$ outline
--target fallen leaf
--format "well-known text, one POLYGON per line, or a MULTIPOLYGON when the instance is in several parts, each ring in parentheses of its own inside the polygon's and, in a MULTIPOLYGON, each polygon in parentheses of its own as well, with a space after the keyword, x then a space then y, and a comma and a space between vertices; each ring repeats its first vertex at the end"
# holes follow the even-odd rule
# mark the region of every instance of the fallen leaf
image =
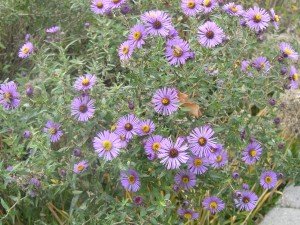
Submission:
POLYGON ((197 118, 200 118, 198 117, 202 116, 202 111, 201 113, 200 106, 198 104, 191 102, 186 102, 182 104, 182 106, 188 109, 189 109, 189 113, 197 118))

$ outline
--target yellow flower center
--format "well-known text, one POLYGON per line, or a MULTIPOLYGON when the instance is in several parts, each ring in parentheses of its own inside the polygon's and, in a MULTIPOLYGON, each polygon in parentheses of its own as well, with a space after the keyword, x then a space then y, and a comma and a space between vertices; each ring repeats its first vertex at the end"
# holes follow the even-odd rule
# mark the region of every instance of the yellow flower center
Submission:
POLYGON ((206 138, 202 137, 201 136, 198 140, 199 145, 202 146, 206 145, 207 141, 206 138))
POLYGON ((160 149, 160 145, 161 146, 159 142, 155 142, 154 144, 153 142, 152 149, 152 150, 156 152, 160 149))
POLYGON ((218 206, 218 204, 214 201, 213 200, 210 204, 210 208, 212 209, 216 209, 218 206))
POLYGON ((103 148, 107 151, 110 151, 112 147, 112 142, 108 140, 104 140, 102 143, 103 148))
POLYGON ((25 54, 29 53, 29 49, 30 50, 28 47, 24 47, 22 50, 23 53, 25 54))
POLYGON ((193 0, 191 0, 187 2, 187 7, 191 9, 194 9, 195 7, 195 1, 193 0))
POLYGON ((57 133, 57 129, 55 128, 50 128, 49 131, 49 133, 53 135, 57 133))
POLYGON ((260 65, 260 68, 264 68, 265 67, 265 63, 263 61, 260 65))
POLYGON ((166 106, 170 104, 170 100, 168 98, 164 98, 161 100, 162 104, 166 106))
POLYGON ((197 166, 197 167, 202 165, 202 160, 198 158, 197 157, 194 161, 194 165, 197 166))
POLYGON ((257 155, 257 151, 255 149, 251 149, 249 152, 250 156, 255 157, 257 155))
POLYGON ((181 47, 179 46, 174 46, 173 49, 173 55, 176 57, 181 57, 183 55, 183 51, 181 47))
POLYGON ((261 21, 262 17, 262 15, 258 13, 258 14, 255 15, 253 19, 255 21, 253 22, 259 23, 261 21))
POLYGON ((82 85, 87 86, 91 83, 90 82, 88 78, 84 78, 82 81, 82 85))
POLYGON ((129 47, 128 46, 124 46, 122 49, 123 54, 128 54, 129 52, 129 47))
POLYGON ((288 48, 285 48, 284 50, 284 54, 289 55, 293 54, 292 53, 292 50, 288 48))
POLYGON ((148 125, 143 125, 142 129, 144 133, 149 133, 150 130, 150 126, 148 125))
POLYGON ((132 175, 131 174, 128 178, 130 184, 134 184, 135 180, 136 180, 134 176, 132 175))
POLYGON ((188 183, 190 179, 188 178, 190 177, 185 176, 183 177, 182 178, 182 182, 184 183, 188 183))
POLYGON ((142 35, 143 34, 139 31, 137 31, 133 33, 133 36, 134 40, 140 40, 140 39, 142 35))
POLYGON ((272 178, 270 176, 266 176, 265 179, 266 184, 267 183, 271 183, 272 182, 272 178))
POLYGON ((99 7, 99 9, 103 8, 103 4, 102 1, 98 1, 96 5, 98 9, 99 7))
POLYGON ((78 165, 77 168, 78 171, 83 171, 85 167, 83 166, 85 165, 78 165))
POLYGON ((7 92, 5 93, 4 94, 4 99, 9 100, 10 100, 12 96, 11 93, 7 92))
POLYGON ((236 6, 235 5, 231 7, 230 10, 234 13, 236 13, 238 10, 236 6))
POLYGON ((280 16, 276 15, 274 17, 274 21, 277 22, 279 22, 280 18, 280 16))
POLYGON ((204 0, 203 3, 204 6, 209 7, 211 6, 211 0, 204 0))
POLYGON ((299 79, 299 75, 296 73, 292 75, 292 79, 293 81, 297 81, 299 79))
POLYGON ((191 213, 187 212, 184 214, 184 218, 188 219, 188 220, 192 218, 192 217, 191 213))
POLYGON ((221 162, 223 158, 221 155, 218 155, 216 158, 217 163, 218 162, 221 162))

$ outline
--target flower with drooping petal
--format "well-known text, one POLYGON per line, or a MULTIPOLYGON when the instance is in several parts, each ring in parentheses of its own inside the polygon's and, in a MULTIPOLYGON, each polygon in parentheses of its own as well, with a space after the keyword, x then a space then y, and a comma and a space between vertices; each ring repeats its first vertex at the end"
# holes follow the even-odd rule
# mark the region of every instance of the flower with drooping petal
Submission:
POLYGON ((274 9, 272 9, 274 8, 270 9, 271 21, 272 23, 275 28, 276 29, 280 28, 279 27, 280 16, 276 15, 274 9))
POLYGON ((300 85, 300 81, 299 79, 300 79, 299 75, 295 66, 291 66, 290 69, 290 77, 289 75, 290 81, 290 85, 289 85, 291 89, 298 89, 300 85))
POLYGON ((229 2, 231 3, 226 4, 223 6, 223 10, 228 14, 234 16, 241 16, 244 12, 243 7, 242 5, 238 5, 233 2, 229 2))
POLYGON ((179 168, 181 164, 186 163, 189 157, 188 156, 187 150, 188 148, 187 144, 184 143, 184 139, 182 138, 177 138, 176 142, 174 144, 173 141, 169 138, 164 140, 162 144, 161 149, 157 154, 158 154, 158 158, 161 159, 161 163, 168 169, 177 169, 179 168))
POLYGON ((145 151, 147 155, 153 155, 157 156, 157 153, 161 151, 163 140, 164 142, 164 137, 159 135, 153 135, 155 136, 150 136, 146 141, 144 147, 145 151))
POLYGON ((283 57, 288 58, 292 60, 296 61, 298 60, 298 56, 299 56, 297 52, 291 47, 291 45, 285 42, 281 42, 279 46, 280 50, 281 54, 282 52, 283 57))
POLYGON ((205 14, 212 12, 217 6, 218 8, 218 1, 216 0, 202 0, 201 9, 201 11, 205 14))
POLYGON ((17 108, 20 104, 20 95, 18 91, 17 90, 17 86, 15 82, 13 81, 9 81, 11 82, 5 83, 0 85, 0 103, 3 107, 5 110, 9 110, 17 108))
POLYGON ((71 104, 71 115, 76 119, 81 122, 85 122, 92 118, 95 112, 95 107, 94 105, 95 101, 88 96, 83 96, 74 98, 71 104))
POLYGON ((121 147, 121 141, 118 135, 109 131, 102 131, 104 132, 99 132, 93 140, 93 146, 95 150, 99 157, 103 157, 104 159, 109 161, 117 157, 119 154, 121 147))
POLYGON ((88 161, 84 160, 83 160, 75 164, 74 165, 73 172, 77 174, 83 173, 88 167, 88 161))
POLYGON ((158 89, 153 96, 152 101, 152 103, 156 112, 163 115, 169 115, 173 113, 178 110, 179 104, 178 92, 175 88, 171 88, 166 87, 159 89, 158 89))
POLYGON ((137 24, 130 29, 130 33, 128 39, 128 40, 132 42, 132 44, 138 48, 141 48, 145 43, 145 38, 147 37, 147 33, 145 29, 144 25, 140 24, 137 24))
POLYGON ((120 176, 121 183, 123 187, 127 190, 131 192, 137 192, 140 188, 141 185, 139 176, 137 172, 138 171, 132 170, 134 169, 130 169, 126 171, 121 171, 120 176))
POLYGON ((187 59, 189 59, 191 55, 191 50, 189 45, 188 42, 182 39, 178 38, 173 38, 175 39, 169 39, 167 42, 166 46, 166 50, 165 54, 170 65, 181 65, 186 63, 187 59))
POLYGON ((208 155, 210 156, 216 156, 224 150, 222 149, 224 149, 222 144, 216 144, 216 147, 214 147, 210 148, 210 153, 212 153, 208 155))
POLYGON ((116 131, 121 133, 124 134, 126 139, 130 139, 134 137, 133 136, 138 134, 139 130, 139 126, 140 122, 138 118, 134 115, 133 114, 129 114, 124 116, 123 116, 120 118, 119 119, 116 126, 116 131))
POLYGON ((187 163, 188 165, 188 169, 193 173, 198 175, 199 174, 203 174, 208 170, 209 162, 208 158, 204 157, 196 156, 190 156, 190 157, 187 163))
POLYGON ((117 136, 118 134, 118 136, 120 140, 120 147, 122 148, 126 148, 130 140, 131 139, 126 138, 125 132, 122 132, 118 130, 115 130, 114 132, 117 136))
POLYGON ((262 148, 260 144, 258 142, 254 141, 253 141, 246 147, 242 153, 242 159, 246 164, 251 165, 255 163, 260 159, 262 152, 262 148))
POLYGON ((63 134, 63 131, 59 128, 61 128, 61 125, 58 123, 52 122, 54 121, 48 120, 44 128, 44 132, 48 134, 50 138, 50 141, 53 142, 58 142, 63 134))
POLYGON ((173 27, 169 30, 167 37, 166 35, 167 40, 168 39, 170 39, 179 38, 179 34, 177 30, 173 27))
POLYGON ((240 210, 249 211, 253 210, 256 206, 257 200, 258 200, 258 196, 253 192, 249 190, 240 190, 239 192, 239 196, 236 198, 234 200, 236 207, 240 210))
POLYGON ((170 29, 171 30, 173 28, 170 16, 166 13, 162 11, 156 10, 151 10, 153 11, 149 11, 143 14, 141 17, 142 22, 144 23, 146 28, 146 32, 150 35, 157 36, 167 36, 170 29))
POLYGON ((201 12, 202 8, 201 6, 202 0, 181 0, 181 8, 184 14, 188 16, 194 16, 198 13, 201 12))
POLYGON ((199 213, 197 213, 197 212, 190 209, 180 208, 177 211, 178 215, 182 218, 184 218, 188 220, 194 220, 198 219, 199 215, 199 213))
POLYGON ((34 47, 32 43, 30 42, 26 42, 20 49, 18 55, 19 57, 25 59, 23 58, 28 58, 33 52, 34 51, 34 47))
POLYGON ((256 70, 257 68, 257 71, 260 71, 264 70, 264 72, 268 72, 270 68, 271 67, 269 62, 267 58, 265 57, 261 56, 253 60, 252 65, 256 70))
POLYGON ((128 40, 128 41, 123 42, 120 46, 118 50, 118 53, 121 61, 128 61, 131 57, 133 53, 135 47, 136 46, 132 45, 132 42, 128 40))
POLYGON ((271 189, 275 187, 277 183, 277 174, 273 171, 269 170, 271 171, 266 171, 261 174, 260 181, 260 185, 265 189, 271 189))
POLYGON ((74 86, 75 90, 80 91, 87 91, 91 89, 96 83, 96 76, 91 74, 84 74, 84 75, 77 78, 74 84, 74 86))
POLYGON ((216 23, 209 21, 206 22, 198 28, 198 40, 201 45, 208 48, 212 48, 218 45, 223 42, 223 40, 225 37, 225 35, 223 31, 216 23))
POLYGON ((94 12, 96 14, 102 14, 102 15, 106 13, 109 9, 108 4, 104 2, 106 1, 104 0, 92 0, 90 8, 91 8, 92 12, 94 12))
POLYGON ((53 34, 58 33, 60 31, 60 27, 58 26, 54 26, 46 29, 46 33, 53 34))
POLYGON ((228 162, 228 153, 226 151, 222 151, 217 154, 213 155, 210 156, 210 162, 212 167, 215 168, 220 168, 225 166, 228 162))
POLYGON ((256 6, 253 6, 255 7, 249 9, 244 13, 244 17, 249 28, 257 32, 261 31, 267 28, 268 26, 268 22, 270 21, 270 17, 268 13, 267 13, 265 9, 262 9, 256 6))
POLYGON ((251 62, 248 60, 243 60, 241 63, 241 71, 245 73, 249 76, 252 76, 252 74, 249 70, 251 67, 251 62))
POLYGON ((174 178, 175 184, 182 188, 186 190, 190 189, 196 185, 196 175, 193 173, 189 171, 185 170, 181 170, 176 174, 174 178))
POLYGON ((148 135, 154 132, 155 130, 155 125, 153 121, 149 119, 145 120, 140 121, 139 125, 137 126, 139 126, 138 135, 141 136, 148 135))
POLYGON ((211 197, 206 197, 202 202, 204 209, 208 210, 212 213, 210 214, 216 214, 218 212, 222 211, 225 207, 225 203, 219 198, 215 196, 209 196, 211 197))
POLYGON ((195 155, 197 156, 206 157, 210 155, 211 154, 210 149, 212 148, 216 148, 217 146, 215 141, 214 132, 210 126, 209 125, 205 125, 194 129, 189 135, 187 138, 191 152, 195 155))
POLYGON ((123 4, 128 0, 104 0, 105 2, 103 3, 107 4, 107 7, 112 9, 119 8, 123 5, 121 4, 123 4))

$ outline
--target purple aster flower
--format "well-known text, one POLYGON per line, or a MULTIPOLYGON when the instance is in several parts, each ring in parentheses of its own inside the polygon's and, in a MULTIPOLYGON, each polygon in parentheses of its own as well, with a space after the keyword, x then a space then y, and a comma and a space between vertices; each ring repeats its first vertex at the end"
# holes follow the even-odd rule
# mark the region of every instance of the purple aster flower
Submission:
POLYGON ((90 27, 90 23, 89 22, 85 22, 84 25, 85 28, 89 28, 90 27))
POLYGON ((77 157, 81 157, 82 154, 81 149, 77 148, 76 147, 73 151, 73 155, 77 157))
POLYGON ((75 164, 74 165, 73 172, 77 174, 83 173, 88 167, 88 161, 84 160, 83 160, 75 164))
POLYGON ((128 107, 130 110, 134 110, 135 106, 134 102, 132 101, 128 101, 128 107))
POLYGON ((158 36, 167 36, 170 30, 173 28, 170 16, 166 13, 162 11, 156 10, 151 10, 153 11, 149 11, 143 14, 141 17, 142 22, 145 24, 146 30, 149 35, 158 36))
POLYGON ((286 75, 287 71, 288 71, 287 67, 283 66, 282 66, 280 70, 281 75, 286 75))
POLYGON ((291 66, 290 69, 290 85, 289 85, 291 89, 298 89, 300 85, 299 75, 296 68, 293 66, 291 66))
POLYGON ((276 100, 272 98, 270 100, 269 98, 269 103, 271 106, 275 106, 276 104, 276 100))
POLYGON ((15 82, 14 81, 10 81, 10 82, 3 84, 0 85, 0 103, 3 107, 5 110, 9 110, 17 108, 20 104, 20 95, 17 90, 17 86, 15 82))
POLYGON ((139 129, 137 133, 140 137, 141 136, 148 135, 154 132, 155 128, 155 126, 154 122, 149 119, 145 120, 140 121, 139 125, 138 125, 139 127, 139 129))
POLYGON ((215 168, 220 168, 225 166, 228 162, 228 153, 226 151, 223 151, 219 152, 219 153, 215 155, 211 155, 210 158, 210 162, 212 167, 215 168))
POLYGON ((212 213, 210 214, 216 214, 218 212, 222 211, 225 207, 225 203, 219 198, 215 196, 209 196, 211 197, 206 197, 202 202, 204 209, 208 210, 212 213))
POLYGON ((120 118, 119 119, 116 126, 116 132, 118 132, 124 134, 126 139, 130 139, 134 137, 133 136, 138 134, 139 130, 139 126, 140 122, 138 118, 134 115, 133 114, 129 114, 124 116, 123 116, 120 118))
POLYGON ((156 112, 163 115, 169 115, 173 113, 178 110, 179 104, 178 92, 177 91, 175 88, 171 88, 165 87, 164 88, 158 89, 153 96, 152 101, 152 103, 156 112))
POLYGON ((253 6, 255 7, 249 9, 244 13, 244 17, 249 28, 257 32, 264 30, 267 26, 268 28, 268 22, 270 21, 270 17, 268 13, 267 13, 265 9, 262 9, 256 6, 253 6))
POLYGON ((34 92, 34 90, 33 86, 29 84, 26 88, 26 94, 28 97, 32 97, 34 92))
POLYGON ((175 184, 182 188, 186 190, 190 189, 196 185, 196 175, 193 173, 189 171, 184 170, 180 170, 175 176, 174 178, 175 184))
POLYGON ((132 9, 131 8, 128 4, 123 4, 121 7, 121 12, 124 16, 125 15, 131 12, 132 9))
POLYGON ((31 37, 31 35, 30 34, 26 34, 25 37, 25 42, 28 42, 31 37))
POLYGON ((250 72, 249 71, 251 64, 249 60, 243 60, 241 63, 241 71, 248 74, 250 76, 253 74, 250 72))
POLYGON ((239 193, 239 197, 238 197, 235 199, 234 200, 236 207, 240 210, 250 211, 254 209, 256 205, 258 199, 257 195, 253 192, 249 190, 240 190, 239 193))
POLYGON ((251 165, 255 163, 260 159, 262 152, 262 148, 260 144, 258 142, 254 141, 253 141, 246 147, 242 153, 242 159, 246 164, 251 165))
POLYGON ((269 170, 271 171, 266 171, 261 174, 260 181, 260 185, 265 189, 271 189, 275 187, 277 183, 277 174, 273 171, 269 170))
POLYGON ((167 41, 165 54, 170 65, 180 65, 185 64, 187 59, 189 59, 191 54, 191 50, 189 45, 188 42, 182 39, 178 38, 174 38, 167 41))
POLYGON ((271 18, 270 18, 272 23, 275 28, 276 29, 280 28, 279 27, 280 16, 276 15, 274 9, 272 9, 274 8, 270 9, 270 12, 271 18))
POLYGON ((141 48, 145 43, 145 39, 147 36, 147 32, 146 34, 145 27, 141 24, 136 24, 135 26, 130 29, 130 33, 128 39, 128 40, 132 42, 132 44, 138 48, 141 48))
POLYGON ((143 203, 143 198, 140 196, 134 196, 133 199, 134 204, 137 206, 141 206, 143 203))
POLYGON ((31 131, 27 130, 26 129, 23 133, 23 137, 26 139, 30 139, 32 136, 32 135, 31 131))
POLYGON ((210 149, 215 147, 216 149, 217 145, 213 136, 214 135, 214 131, 212 129, 209 125, 205 125, 194 129, 189 135, 187 139, 191 151, 194 155, 203 157, 202 156, 206 157, 210 155, 211 153, 210 149))
POLYGON ((6 171, 11 172, 14 168, 14 167, 10 165, 6 167, 6 171))
POLYGON ((216 147, 211 147, 210 150, 211 155, 210 153, 209 156, 218 156, 218 154, 220 154, 223 150, 224 149, 222 144, 216 144, 216 147))
POLYGON ((94 136, 93 142, 93 146, 95 150, 99 157, 103 157, 105 160, 109 160, 109 161, 117 157, 119 154, 121 147, 121 143, 120 139, 118 135, 109 131, 102 131, 104 132, 99 132, 95 138, 94 136))
POLYGON ((234 179, 238 179, 240 176, 239 172, 235 171, 232 173, 232 178, 234 179))
POLYGON ((128 0, 105 0, 105 4, 107 4, 109 8, 113 9, 118 8, 120 8, 122 4, 123 4, 128 0))
POLYGON ((147 159, 151 161, 153 161, 157 158, 157 154, 151 153, 146 153, 147 159))
POLYGON ((126 171, 121 171, 120 177, 122 186, 127 190, 131 192, 137 192, 140 188, 141 185, 138 173, 134 170, 130 169, 126 171))
POLYGON ((237 5, 233 2, 231 2, 223 6, 223 10, 228 14, 234 16, 240 16, 244 13, 243 6, 241 5, 237 5))
POLYGON ((118 51, 119 56, 121 61, 126 61, 130 59, 133 53, 133 51, 135 47, 135 45, 132 45, 132 41, 126 41, 122 43, 119 48, 118 51))
POLYGON ((253 60, 252 65, 256 70, 257 68, 257 71, 265 70, 263 71, 268 72, 270 68, 270 64, 266 57, 260 56, 262 57, 259 57, 253 60))
POLYGON ((188 156, 187 150, 188 148, 187 144, 184 143, 184 139, 178 137, 174 145, 173 141, 169 138, 165 139, 162 143, 161 150, 157 153, 159 158, 161 159, 161 163, 166 166, 167 169, 177 169, 179 168, 181 164, 186 163, 189 157, 188 156))
POLYGON ((201 11, 205 14, 209 13, 215 9, 217 6, 218 8, 218 1, 216 0, 203 0, 202 3, 201 7, 201 11))
POLYGON ((95 108, 94 104, 96 102, 93 100, 88 96, 84 96, 80 97, 75 97, 71 104, 71 115, 76 119, 79 121, 84 122, 88 121, 91 117, 92 118, 95 112, 95 108))
POLYGON ((29 184, 30 184, 36 187, 37 188, 41 187, 41 182, 36 178, 31 178, 29 182, 29 184))
POLYGON ((194 220, 198 219, 199 215, 199 213, 197 213, 197 212, 190 209, 180 208, 179 208, 177 212, 180 217, 183 218, 187 219, 188 220, 194 220))
POLYGON ((181 0, 181 8, 184 14, 188 16, 194 16, 198 13, 201 12, 202 8, 201 6, 202 0, 181 0))
POLYGON ((241 23, 239 24, 243 27, 246 27, 247 25, 247 23, 245 19, 243 18, 241 18, 239 23, 241 23))
POLYGON ((158 135, 153 135, 155 136, 150 136, 146 141, 146 142, 144 146, 145 151, 147 155, 153 155, 157 156, 157 153, 161 150, 162 144, 164 140, 164 138, 162 136, 158 135))
POLYGON ((46 33, 53 34, 58 33, 60 31, 60 27, 58 26, 54 26, 46 29, 46 33))
POLYGON ((216 23, 209 21, 206 22, 198 28, 198 40, 201 45, 208 48, 212 48, 223 42, 223 38, 225 38, 225 35, 223 31, 216 23))
POLYGON ((30 42, 26 42, 20 49, 18 55, 19 57, 25 59, 23 58, 28 58, 33 52, 34 51, 34 47, 32 43, 30 42))
POLYGON ((187 163, 188 165, 188 169, 193 173, 198 175, 199 174, 204 174, 208 169, 209 164, 209 160, 205 157, 194 156, 190 156, 190 157, 187 163))
POLYGON ((49 120, 46 124, 44 128, 44 132, 48 134, 50 138, 50 141, 53 142, 58 142, 63 134, 63 132, 64 131, 60 130, 61 126, 59 123, 54 123, 53 121, 49 120))
POLYGON ((75 90, 80 91, 87 91, 91 89, 96 83, 96 76, 91 74, 85 74, 76 79, 74 86, 75 90))
POLYGON ((288 58, 292 60, 296 61, 298 60, 298 56, 299 56, 297 52, 292 48, 290 44, 283 42, 281 42, 279 46, 280 50, 281 54, 282 52, 283 57, 288 58))
POLYGON ((179 36, 179 34, 177 30, 173 27, 169 30, 167 37, 166 35, 167 40, 168 39, 172 39, 180 37, 179 36))
POLYGON ((243 190, 249 190, 250 188, 248 184, 244 183, 242 185, 243 190))
POLYGON ((102 14, 102 15, 106 13, 109 9, 108 4, 104 2, 106 1, 104 0, 92 0, 91 4, 90 8, 91 7, 92 12, 94 12, 96 14, 102 14))
POLYGON ((124 133, 119 131, 114 131, 115 134, 118 135, 118 136, 120 140, 120 147, 122 148, 126 148, 130 140, 131 139, 127 139, 124 133))

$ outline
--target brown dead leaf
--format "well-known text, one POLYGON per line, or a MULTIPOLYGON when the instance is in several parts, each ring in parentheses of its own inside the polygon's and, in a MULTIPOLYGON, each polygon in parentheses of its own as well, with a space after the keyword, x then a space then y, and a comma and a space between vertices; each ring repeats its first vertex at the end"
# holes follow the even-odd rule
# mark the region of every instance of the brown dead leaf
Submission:
POLYGON ((179 92, 178 95, 178 96, 180 103, 184 103, 188 101, 189 99, 188 95, 184 93, 179 92))
POLYGON ((189 109, 189 113, 197 118, 200 118, 198 117, 202 116, 202 111, 201 113, 200 106, 198 104, 191 102, 187 102, 183 104, 182 105, 182 106, 188 109, 189 109))

